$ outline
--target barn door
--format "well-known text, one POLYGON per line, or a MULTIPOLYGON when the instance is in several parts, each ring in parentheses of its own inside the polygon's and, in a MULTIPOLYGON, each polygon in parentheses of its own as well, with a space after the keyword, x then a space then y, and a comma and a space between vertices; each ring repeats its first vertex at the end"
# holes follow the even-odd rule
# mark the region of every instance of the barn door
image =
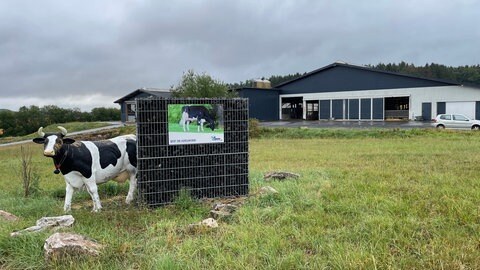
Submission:
POLYGON ((360 102, 361 106, 360 107, 360 118, 363 120, 371 120, 372 116, 371 115, 372 110, 371 105, 371 99, 367 98, 368 99, 361 99, 360 102))
POLYGON ((320 100, 320 119, 325 120, 326 120, 330 119, 330 100, 320 100))
POLYGON ((331 108, 332 114, 332 118, 335 119, 344 119, 344 100, 340 99, 334 99, 336 100, 332 100, 332 110, 331 108))
POLYGON ((371 117, 375 120, 384 120, 384 99, 382 98, 374 98, 373 101, 372 112, 373 110, 373 117, 371 117))
POLYGON ((350 99, 348 100, 349 108, 349 119, 353 120, 359 119, 359 99, 350 99))
POLYGON ((446 102, 437 102, 437 115, 440 114, 445 114, 446 112, 446 102))
POLYGON ((422 103, 422 117, 424 121, 430 121, 432 118, 431 112, 432 113, 431 103, 422 103))

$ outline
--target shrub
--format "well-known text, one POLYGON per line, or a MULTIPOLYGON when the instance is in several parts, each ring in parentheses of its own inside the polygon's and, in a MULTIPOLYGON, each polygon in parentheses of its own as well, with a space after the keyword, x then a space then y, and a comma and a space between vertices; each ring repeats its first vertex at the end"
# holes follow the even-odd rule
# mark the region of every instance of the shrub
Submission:
POLYGON ((175 198, 174 203, 175 207, 180 210, 188 210, 195 207, 197 203, 197 201, 196 200, 192 198, 190 190, 188 190, 184 188, 182 188, 179 192, 178 196, 175 198))
POLYGON ((261 129, 259 120, 258 120, 254 118, 250 118, 249 121, 249 137, 252 138, 256 138, 260 137, 261 129))

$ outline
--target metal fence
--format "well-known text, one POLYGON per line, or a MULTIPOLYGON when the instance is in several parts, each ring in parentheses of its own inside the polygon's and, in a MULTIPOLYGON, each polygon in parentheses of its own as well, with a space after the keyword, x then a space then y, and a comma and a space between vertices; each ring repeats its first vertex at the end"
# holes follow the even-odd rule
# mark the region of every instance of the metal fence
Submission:
POLYGON ((139 196, 147 205, 154 206, 169 203, 173 201, 181 189, 188 189, 192 196, 198 198, 211 198, 244 195, 248 194, 249 185, 248 176, 248 99, 239 98, 231 99, 195 99, 158 98, 154 99, 136 99, 137 134, 137 175, 139 196), (203 106, 215 119, 215 130, 211 130, 204 116, 189 118, 190 130, 184 130, 187 126, 181 119, 181 111, 186 107, 193 107, 203 106), (195 137, 201 137, 211 141, 196 141, 195 137))

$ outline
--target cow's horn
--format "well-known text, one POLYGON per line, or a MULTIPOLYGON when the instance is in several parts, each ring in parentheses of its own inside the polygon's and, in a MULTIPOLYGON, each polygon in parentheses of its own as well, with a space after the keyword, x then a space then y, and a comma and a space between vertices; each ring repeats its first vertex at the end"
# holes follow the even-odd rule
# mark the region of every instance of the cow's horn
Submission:
POLYGON ((56 127, 60 129, 63 136, 66 136, 67 135, 67 131, 64 127, 60 126, 58 126, 56 127))
POLYGON ((43 127, 40 127, 37 132, 39 136, 44 137, 45 135, 45 133, 43 131, 43 127))

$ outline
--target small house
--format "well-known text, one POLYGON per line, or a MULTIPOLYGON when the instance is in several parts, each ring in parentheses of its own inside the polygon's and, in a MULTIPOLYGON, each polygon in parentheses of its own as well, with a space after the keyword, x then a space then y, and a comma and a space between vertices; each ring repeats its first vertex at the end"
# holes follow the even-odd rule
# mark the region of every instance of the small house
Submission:
POLYGON ((113 102, 120 104, 121 108, 121 121, 124 123, 128 122, 133 123, 131 122, 136 122, 135 113, 135 99, 140 98, 156 97, 167 98, 171 97, 171 93, 169 89, 146 88, 142 88, 134 91, 119 99, 113 102))

